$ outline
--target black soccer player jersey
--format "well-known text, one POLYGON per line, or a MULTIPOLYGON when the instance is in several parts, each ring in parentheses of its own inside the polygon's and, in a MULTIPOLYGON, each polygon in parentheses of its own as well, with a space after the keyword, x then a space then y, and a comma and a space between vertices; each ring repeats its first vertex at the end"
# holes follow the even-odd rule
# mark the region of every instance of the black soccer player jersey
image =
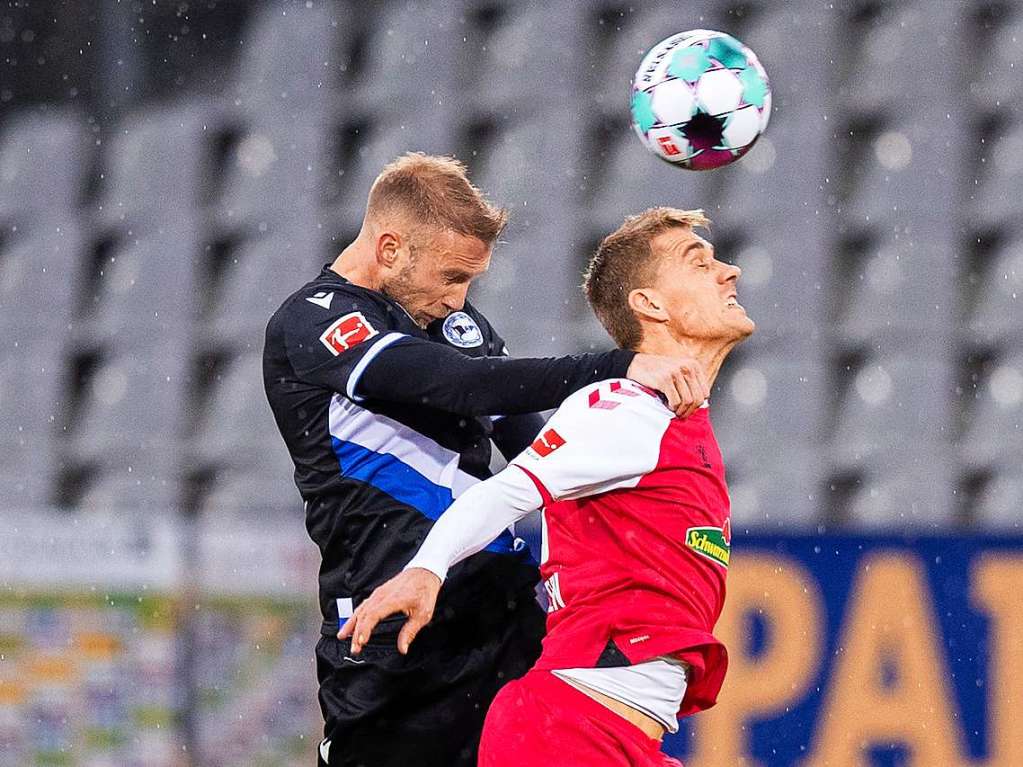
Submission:
MULTIPOLYGON (((295 481, 305 502, 307 531, 321 551, 320 594, 324 634, 334 634, 353 606, 410 561, 434 521, 462 490, 489 475, 490 439, 495 417, 554 408, 570 393, 592 381, 625 375, 634 354, 624 351, 537 360, 502 358, 504 343, 481 314, 470 305, 423 330, 400 305, 380 293, 351 284, 327 266, 318 277, 289 297, 268 322, 264 350, 264 381, 270 405, 295 464, 295 481)), ((507 532, 486 550, 466 560, 450 574, 435 613, 435 623, 471 615, 481 603, 528 592, 538 575, 525 547, 507 532)))

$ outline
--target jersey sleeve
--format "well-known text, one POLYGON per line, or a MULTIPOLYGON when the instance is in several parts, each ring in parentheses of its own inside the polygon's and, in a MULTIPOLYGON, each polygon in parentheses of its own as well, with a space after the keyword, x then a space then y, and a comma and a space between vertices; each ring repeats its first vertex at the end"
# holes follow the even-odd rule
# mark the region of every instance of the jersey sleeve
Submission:
POLYGON ((673 415, 654 393, 628 380, 610 380, 586 387, 571 396, 543 427, 534 442, 511 463, 530 476, 546 502, 573 499, 634 486, 657 466, 663 437, 673 415))
POLYGON ((341 293, 334 296, 328 308, 315 301, 316 296, 310 289, 310 296, 297 296, 290 306, 284 327, 285 346, 293 368, 300 379, 343 393, 351 399, 359 400, 356 389, 360 378, 373 359, 386 348, 410 337, 396 330, 397 325, 388 306, 357 294, 341 293))

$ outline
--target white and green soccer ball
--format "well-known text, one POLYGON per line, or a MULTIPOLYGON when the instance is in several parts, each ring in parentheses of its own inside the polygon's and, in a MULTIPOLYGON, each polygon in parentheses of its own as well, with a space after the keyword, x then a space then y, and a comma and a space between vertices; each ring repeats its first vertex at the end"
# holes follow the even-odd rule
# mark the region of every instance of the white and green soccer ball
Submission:
POLYGON ((735 161, 748 151, 767 127, 771 109, 771 90, 766 71, 750 49, 729 34, 709 30, 693 30, 672 35, 653 47, 644 57, 633 81, 631 109, 633 127, 645 146, 662 159, 677 166, 694 170, 714 169, 735 161))

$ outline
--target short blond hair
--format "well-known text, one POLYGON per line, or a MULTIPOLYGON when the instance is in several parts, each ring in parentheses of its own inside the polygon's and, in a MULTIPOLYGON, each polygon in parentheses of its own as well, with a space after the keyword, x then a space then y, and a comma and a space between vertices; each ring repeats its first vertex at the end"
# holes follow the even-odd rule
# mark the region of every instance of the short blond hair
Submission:
POLYGON ((483 194, 468 178, 466 166, 454 157, 428 155, 421 152, 408 152, 385 166, 372 185, 367 206, 367 214, 380 216, 390 214, 404 215, 415 224, 438 228, 477 238, 487 244, 492 244, 504 229, 508 219, 507 211, 490 203, 483 194))
POLYGON ((649 286, 655 277, 661 254, 654 252, 650 242, 659 235, 674 228, 709 227, 710 222, 702 210, 684 210, 667 207, 656 207, 627 218, 619 228, 603 239, 590 261, 585 274, 583 288, 589 303, 601 323, 620 348, 637 349, 642 339, 642 328, 629 303, 629 294, 635 289, 649 286))

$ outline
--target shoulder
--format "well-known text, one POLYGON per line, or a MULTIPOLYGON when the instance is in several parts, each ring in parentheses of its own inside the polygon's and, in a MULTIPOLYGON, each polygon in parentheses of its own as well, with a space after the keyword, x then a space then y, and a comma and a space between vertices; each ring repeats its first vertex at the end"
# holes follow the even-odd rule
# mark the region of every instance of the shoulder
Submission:
POLYGON ((363 322, 370 331, 378 332, 400 327, 402 319, 399 312, 385 296, 354 285, 314 280, 296 291, 283 302, 271 321, 283 325, 285 329, 325 328, 350 316, 354 320, 363 322))
POLYGON ((655 419, 662 419, 666 425, 674 415, 666 406, 658 393, 630 379, 616 378, 596 382, 579 389, 566 399, 559 410, 570 412, 590 412, 596 415, 616 413, 619 417, 627 413, 633 415, 641 413, 655 419))

